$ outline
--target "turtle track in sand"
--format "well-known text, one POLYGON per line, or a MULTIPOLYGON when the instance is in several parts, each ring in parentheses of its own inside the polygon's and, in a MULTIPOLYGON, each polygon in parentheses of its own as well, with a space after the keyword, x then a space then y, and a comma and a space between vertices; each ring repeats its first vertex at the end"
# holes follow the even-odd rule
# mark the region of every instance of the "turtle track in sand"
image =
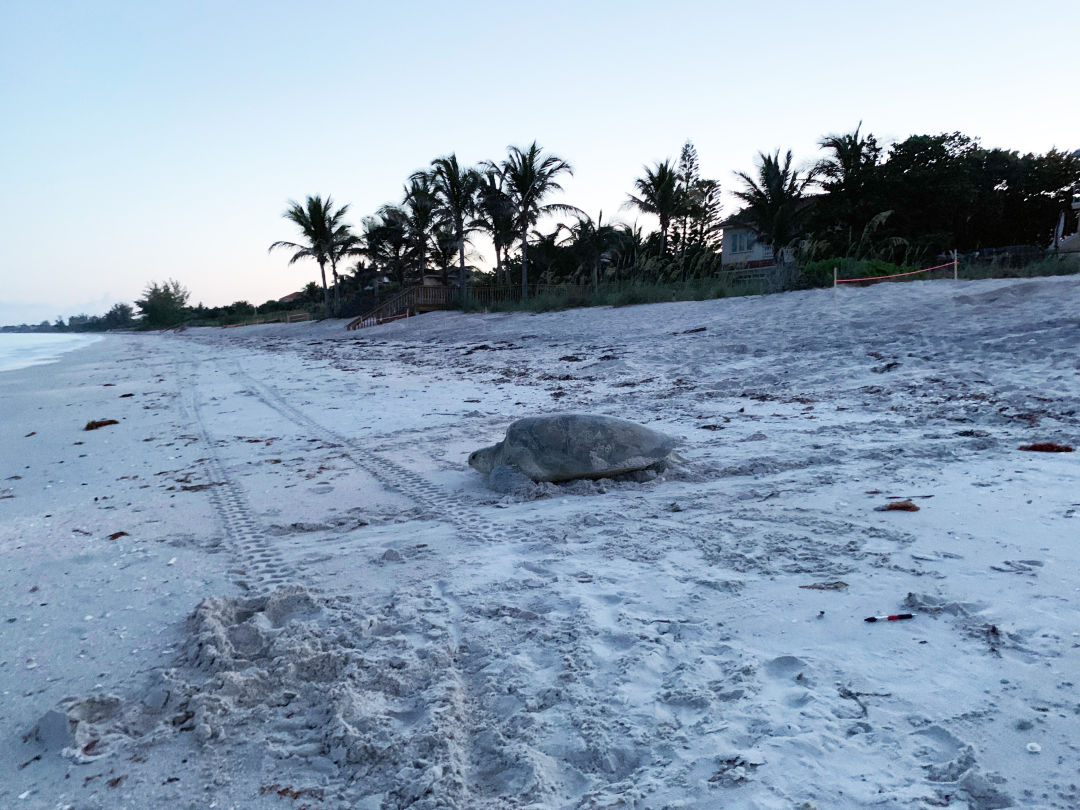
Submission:
MULTIPOLYGON (((313 759, 318 769, 335 774, 325 791, 349 802, 382 791, 387 807, 484 807, 484 778, 469 773, 484 760, 492 744, 481 741, 482 752, 471 750, 484 731, 484 713, 470 695, 469 678, 458 663, 461 632, 457 624, 462 610, 443 583, 395 589, 389 604, 378 607, 347 599, 314 597, 328 621, 318 621, 288 632, 293 636, 266 665, 272 673, 287 673, 293 649, 317 648, 328 661, 328 694, 307 690, 271 723, 279 739, 289 738, 290 723, 285 717, 299 711, 312 716, 330 713, 333 735, 272 744, 277 756, 313 759), (385 753, 377 756, 356 729, 377 729, 385 753), (354 628, 353 651, 339 648, 334 640, 342 625, 354 628), (424 642, 414 641, 407 629, 419 619, 426 629, 424 642), (389 784, 381 784, 378 772, 394 773, 402 762, 412 763, 389 784), (382 670, 387 676, 373 677, 369 672, 382 670)), ((359 443, 321 425, 288 402, 279 392, 249 376, 238 364, 228 370, 244 390, 291 423, 325 442, 346 449, 344 458, 382 484, 451 523, 460 539, 472 543, 503 537, 488 521, 478 520, 440 488, 389 459, 369 455, 359 443)), ((239 485, 226 474, 199 408, 192 365, 183 403, 211 454, 204 462, 209 480, 222 483, 209 491, 240 566, 256 574, 262 591, 290 583, 306 584, 309 594, 318 592, 270 546, 239 485)), ((232 706, 227 694, 248 663, 243 656, 224 656, 221 665, 203 653, 202 641, 185 668, 195 667, 191 683, 202 681, 197 691, 211 696, 205 701, 193 700, 194 725, 206 742, 225 736, 225 724, 247 723, 255 716, 252 707, 232 706), (227 688, 224 699, 217 687, 227 688)), ((252 600, 210 600, 199 607, 194 620, 206 637, 206 625, 222 625, 216 635, 231 639, 251 635, 250 618, 229 622, 228 617, 260 614, 264 597, 252 600)), ((269 685, 276 694, 300 691, 300 684, 286 674, 269 685)), ((260 641, 274 647, 276 635, 260 641)))
MULTIPOLYGON (((243 774, 234 797, 242 802, 273 787, 314 799, 322 806, 353 806, 376 797, 383 808, 477 808, 504 805, 504 784, 484 771, 484 763, 504 747, 501 741, 484 738, 485 711, 472 693, 477 677, 461 664, 463 654, 487 660, 489 652, 463 641, 459 623, 463 610, 444 582, 412 581, 378 594, 329 595, 283 559, 218 450, 197 384, 200 359, 176 361, 183 390, 177 406, 206 450, 199 462, 210 485, 206 488, 247 596, 215 596, 200 603, 187 621, 180 652, 171 666, 154 671, 146 688, 125 697, 105 696, 108 711, 97 711, 101 696, 70 698, 60 707, 75 724, 76 746, 67 752, 77 763, 112 757, 171 740, 197 742, 202 753, 194 763, 207 790, 227 784, 237 748, 247 748, 268 766, 243 774)), ((453 503, 435 486, 395 464, 378 481, 444 514, 453 503)), ((112 798, 143 806, 164 806, 176 797, 131 766, 112 798)), ((291 422, 339 444, 353 446, 309 419, 273 392, 241 374, 253 394, 291 422)), ((455 510, 457 524, 466 518, 455 510)))
POLYGON ((292 423, 309 431, 312 435, 346 449, 345 458, 388 489, 398 493, 448 521, 463 540, 479 543, 509 539, 506 532, 431 482, 383 455, 372 453, 358 441, 321 424, 291 404, 276 389, 252 377, 237 364, 234 373, 241 380, 252 395, 292 423))
POLYGON ((287 564, 267 539, 268 533, 259 523, 248 503, 241 485, 229 475, 217 452, 206 425, 197 396, 196 367, 195 363, 186 363, 180 368, 188 382, 183 387, 181 406, 191 424, 195 427, 207 454, 201 462, 210 483, 209 496, 237 565, 238 584, 244 588, 259 591, 266 591, 295 579, 298 573, 287 564))

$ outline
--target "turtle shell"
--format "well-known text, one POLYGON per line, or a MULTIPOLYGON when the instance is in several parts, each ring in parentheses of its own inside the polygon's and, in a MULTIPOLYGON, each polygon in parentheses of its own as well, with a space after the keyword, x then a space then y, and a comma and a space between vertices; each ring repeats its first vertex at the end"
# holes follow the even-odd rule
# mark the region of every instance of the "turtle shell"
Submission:
POLYGON ((656 430, 616 417, 572 413, 524 418, 509 425, 503 442, 474 452, 469 459, 470 465, 484 473, 490 473, 496 466, 503 465, 515 468, 536 482, 555 482, 585 478, 603 478, 653 467, 663 462, 676 446, 676 440, 656 430))

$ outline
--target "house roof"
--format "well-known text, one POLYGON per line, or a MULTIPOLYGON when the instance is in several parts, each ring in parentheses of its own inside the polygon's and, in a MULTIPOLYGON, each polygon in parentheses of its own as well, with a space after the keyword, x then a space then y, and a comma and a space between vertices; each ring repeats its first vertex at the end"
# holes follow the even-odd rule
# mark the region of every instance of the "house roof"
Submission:
MULTIPOLYGON (((746 209, 741 209, 730 217, 722 222, 717 227, 722 229, 741 228, 754 229, 749 224, 739 221, 746 209)), ((814 204, 816 200, 827 195, 819 194, 810 194, 802 196, 798 201, 797 210, 801 212, 810 206, 814 204)))
POLYGON ((277 301, 280 303, 290 303, 302 297, 305 294, 301 291, 297 291, 284 296, 277 301))
POLYGON ((727 230, 738 228, 745 228, 749 230, 750 226, 737 220, 742 212, 740 212, 719 223, 716 227, 727 230))

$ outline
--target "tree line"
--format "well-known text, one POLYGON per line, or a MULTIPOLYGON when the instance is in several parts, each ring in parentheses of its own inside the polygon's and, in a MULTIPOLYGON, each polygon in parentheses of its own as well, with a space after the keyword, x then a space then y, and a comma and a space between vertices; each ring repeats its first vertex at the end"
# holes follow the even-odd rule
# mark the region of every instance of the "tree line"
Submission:
MULTIPOLYGON (((1062 223, 1066 234, 1076 226, 1069 205, 1080 189, 1080 154, 1053 149, 1042 155, 981 146, 978 140, 958 132, 913 136, 885 147, 858 126, 853 132, 823 136, 818 158, 797 165, 791 150, 758 153, 754 171, 733 173, 739 210, 723 221, 720 182, 701 176, 697 148, 688 140, 677 157, 645 165, 619 209, 656 218, 655 231, 599 214, 594 218, 574 205, 553 199, 574 169, 568 161, 536 144, 509 147, 504 158, 465 167, 454 153, 436 158, 406 179, 398 202, 385 204, 354 226, 347 221, 351 206, 317 194, 289 203, 283 216, 300 232, 297 241, 274 241, 269 251, 288 250, 290 264, 310 259, 319 267, 319 283, 308 283, 297 303, 330 315, 356 315, 387 291, 419 283, 429 276, 466 291, 476 285, 516 286, 526 296, 532 283, 593 285, 616 280, 660 284, 714 276, 721 268, 723 228, 745 227, 782 262, 792 255, 801 266, 832 259, 871 259, 911 265, 953 249, 966 252, 1011 245, 1047 246, 1062 223), (483 234, 491 247, 484 271, 478 265, 477 236, 483 234)), ((245 317, 257 309, 245 300, 214 309, 187 307, 188 293, 177 281, 149 284, 136 308, 120 303, 103 317, 80 316, 27 328, 84 330, 171 325, 195 318, 245 317)), ((263 311, 282 306, 271 300, 258 308, 263 311)))
POLYGON ((530 278, 550 283, 598 283, 612 278, 663 279, 671 276, 673 259, 684 276, 690 267, 696 275, 719 266, 720 183, 700 177, 696 147, 687 141, 677 163, 667 159, 645 169, 622 207, 657 216, 661 230, 648 236, 635 224, 605 221, 601 210, 595 220, 576 206, 549 199, 562 189, 560 177, 573 174, 571 163, 533 143, 526 147, 511 146, 501 161, 486 160, 473 167, 462 166, 455 153, 434 159, 428 168, 411 174, 404 185, 400 203, 382 205, 375 214, 362 218, 359 233, 344 221, 350 205, 336 205, 331 197, 308 196, 303 204, 291 200, 284 215, 300 232, 302 241, 276 241, 269 249, 291 251, 290 264, 309 258, 318 264, 326 312, 356 309, 343 299, 388 282, 396 288, 418 283, 431 274, 464 290, 471 284, 517 285, 527 294, 530 278), (483 273, 467 262, 475 235, 485 233, 493 248, 492 270, 483 273), (536 229, 539 221, 554 214, 566 217, 546 233, 536 229))
POLYGON ((303 204, 291 201, 284 216, 300 229, 302 242, 275 242, 270 248, 292 250, 291 262, 313 258, 320 266, 324 307, 330 313, 357 308, 342 301, 386 282, 400 288, 433 274, 466 290, 469 284, 518 285, 524 296, 533 280, 556 284, 631 280, 660 283, 712 275, 721 267, 721 225, 747 228, 781 260, 792 253, 800 263, 833 258, 870 258, 911 264, 950 250, 970 251, 1005 245, 1046 245, 1080 185, 1080 153, 1021 154, 1015 150, 985 148, 962 132, 913 136, 884 148, 872 134, 861 134, 861 124, 853 132, 821 138, 822 157, 798 169, 791 151, 758 154, 754 173, 735 172, 740 210, 722 223, 720 182, 700 176, 696 146, 688 140, 678 157, 645 166, 621 208, 655 216, 659 229, 647 234, 636 225, 591 216, 569 203, 550 201, 562 176, 573 174, 571 163, 533 143, 527 147, 510 146, 505 158, 464 168, 454 153, 437 159, 407 178, 400 203, 385 205, 363 219, 358 232, 344 221, 350 206, 336 206, 330 197, 308 196, 303 204), (485 273, 466 262, 475 235, 484 233, 494 250, 485 273), (545 215, 562 215, 544 232, 536 227, 545 215))

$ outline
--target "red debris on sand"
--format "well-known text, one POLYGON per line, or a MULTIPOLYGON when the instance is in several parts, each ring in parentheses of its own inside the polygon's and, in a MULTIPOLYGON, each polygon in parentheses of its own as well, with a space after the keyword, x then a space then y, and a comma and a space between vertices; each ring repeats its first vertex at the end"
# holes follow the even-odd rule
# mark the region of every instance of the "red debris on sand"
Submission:
POLYGON ((876 507, 876 511, 899 511, 916 512, 921 508, 909 500, 892 501, 885 506, 876 507))
POLYGON ((119 424, 118 420, 110 419, 103 420, 92 420, 85 425, 84 430, 89 431, 94 430, 111 425, 119 424))
POLYGON ((1019 450, 1023 451, 1046 452, 1073 452, 1074 448, 1068 445, 1060 444, 1053 442, 1041 442, 1019 446, 1019 450))
POLYGON ((110 540, 116 540, 124 536, 129 536, 129 533, 122 531, 118 531, 109 535, 108 538, 110 540))
POLYGON ((30 433, 26 434, 26 438, 36 435, 36 431, 31 431, 30 433))

